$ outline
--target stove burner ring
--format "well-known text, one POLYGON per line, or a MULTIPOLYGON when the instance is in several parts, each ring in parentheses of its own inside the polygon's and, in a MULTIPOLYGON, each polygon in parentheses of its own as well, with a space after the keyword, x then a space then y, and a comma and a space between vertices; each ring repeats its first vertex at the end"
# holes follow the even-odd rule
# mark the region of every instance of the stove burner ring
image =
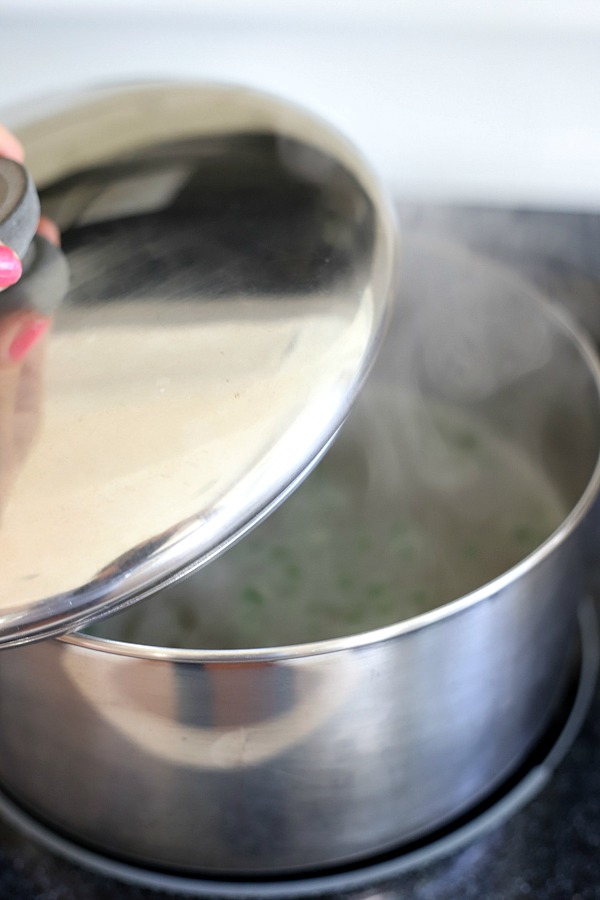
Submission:
POLYGON ((369 887, 450 855, 502 823, 533 799, 547 784, 572 745, 586 717, 596 686, 600 657, 598 619, 593 600, 589 598, 581 604, 579 615, 579 642, 576 667, 568 694, 558 714, 544 736, 510 780, 474 809, 443 829, 410 845, 338 870, 315 874, 263 879, 225 879, 192 877, 150 870, 103 856, 57 834, 22 809, 10 798, 0 791, 0 814, 10 825, 51 852, 89 870, 124 883, 206 900, 238 900, 299 900, 325 894, 369 887))

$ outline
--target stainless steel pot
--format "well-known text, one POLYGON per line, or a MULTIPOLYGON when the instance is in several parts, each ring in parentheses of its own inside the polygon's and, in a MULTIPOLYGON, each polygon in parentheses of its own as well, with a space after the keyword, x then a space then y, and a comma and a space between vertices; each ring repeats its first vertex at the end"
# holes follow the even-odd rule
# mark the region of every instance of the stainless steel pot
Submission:
POLYGON ((546 727, 564 692, 576 627, 577 604, 586 589, 586 548, 592 539, 600 477, 600 370, 587 341, 558 313, 527 288, 463 251, 414 238, 406 240, 403 305, 353 417, 360 417, 378 391, 404 385, 475 415, 521 448, 553 485, 569 512, 554 533, 520 563, 487 584, 438 608, 378 630, 306 644, 245 650, 197 651, 128 644, 79 633, 0 652, 0 784, 18 801, 61 832, 108 854, 154 866, 205 873, 252 874, 314 869, 361 859, 422 835, 465 811, 511 774, 546 727))

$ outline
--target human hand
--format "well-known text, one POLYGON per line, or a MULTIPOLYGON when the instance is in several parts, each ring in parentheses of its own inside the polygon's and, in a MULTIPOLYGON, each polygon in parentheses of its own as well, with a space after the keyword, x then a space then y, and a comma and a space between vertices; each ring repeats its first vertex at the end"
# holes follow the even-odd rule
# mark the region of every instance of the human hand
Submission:
MULTIPOLYGON (((0 291, 9 287, 21 278, 22 268, 20 259, 12 249, 0 242, 0 291)), ((0 156, 11 158, 18 162, 23 162, 24 154, 22 145, 5 127, 0 124, 0 156)))
MULTIPOLYGON (((19 362, 33 345, 46 333, 50 324, 49 318, 41 315, 32 309, 22 309, 3 312, 0 304, 0 366, 19 362)), ((16 283, 22 275, 22 265, 18 255, 9 247, 0 242, 0 291, 4 290, 16 283)), ((7 128, 0 123, 0 157, 6 157, 23 165, 25 156, 22 144, 7 128)), ((56 246, 60 246, 60 234, 54 223, 45 217, 41 217, 36 232, 56 246)))
MULTIPOLYGON (((22 306, 16 308, 9 302, 3 303, 0 293, 0 517, 19 472, 23 465, 39 428, 41 417, 45 347, 51 324, 51 317, 43 315, 33 308, 22 306)), ((21 261, 11 248, 0 243, 0 292, 16 284, 22 274, 21 261)), ((24 154, 22 145, 6 128, 0 125, 0 155, 23 164, 24 154)), ((42 217, 38 225, 37 233, 59 247, 60 239, 58 228, 49 220, 42 217)))

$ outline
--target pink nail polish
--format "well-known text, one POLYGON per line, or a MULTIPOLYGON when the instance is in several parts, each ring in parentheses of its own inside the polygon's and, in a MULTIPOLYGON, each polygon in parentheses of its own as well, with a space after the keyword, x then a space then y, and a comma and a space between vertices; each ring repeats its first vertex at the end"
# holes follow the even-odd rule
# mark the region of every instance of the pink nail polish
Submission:
POLYGON ((19 257, 14 253, 10 247, 0 244, 0 289, 6 288, 12 285, 21 277, 22 271, 22 266, 19 257))
POLYGON ((31 321, 20 330, 10 345, 8 352, 9 357, 12 362, 20 362, 30 350, 41 338, 47 331, 50 323, 49 319, 44 318, 31 321))

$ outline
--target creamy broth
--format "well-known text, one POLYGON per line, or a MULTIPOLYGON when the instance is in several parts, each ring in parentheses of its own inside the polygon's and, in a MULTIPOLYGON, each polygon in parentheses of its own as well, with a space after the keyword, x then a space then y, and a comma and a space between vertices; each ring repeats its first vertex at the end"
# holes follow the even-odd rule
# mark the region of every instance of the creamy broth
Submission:
POLYGON ((205 649, 252 648, 301 643, 349 635, 393 624, 443 604, 483 585, 515 565, 547 539, 565 517, 566 506, 535 460, 479 419, 449 406, 379 389, 362 398, 331 450, 302 486, 262 524, 220 558, 195 575, 87 629, 88 633, 119 640, 162 646, 205 649))

